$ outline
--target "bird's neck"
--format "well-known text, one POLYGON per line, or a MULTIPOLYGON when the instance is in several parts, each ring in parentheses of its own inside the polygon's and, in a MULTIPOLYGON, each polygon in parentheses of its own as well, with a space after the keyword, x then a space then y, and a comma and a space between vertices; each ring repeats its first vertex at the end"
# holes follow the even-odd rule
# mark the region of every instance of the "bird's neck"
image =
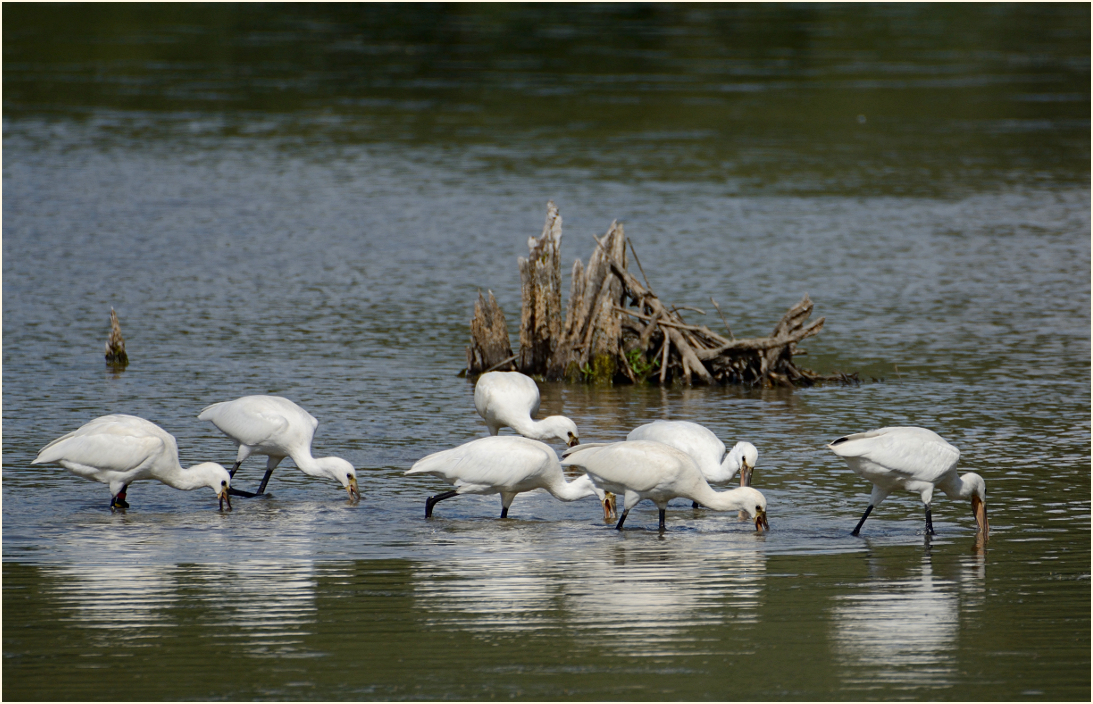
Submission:
POLYGON ((548 442, 554 438, 554 434, 551 429, 550 424, 546 419, 537 421, 530 418, 524 419, 522 418, 513 422, 512 427, 518 434, 524 437, 544 442, 548 442))
POLYGON ((726 455, 721 464, 721 470, 731 478, 735 473, 739 471, 741 466, 739 454, 730 450, 726 455))
POLYGON ((725 491, 716 491, 703 481, 693 495, 687 497, 710 509, 720 511, 726 511, 735 509, 742 510, 746 508, 747 498, 751 493, 738 488, 725 491))
POLYGON ((318 478, 330 478, 330 473, 325 470, 321 459, 313 457, 309 449, 304 449, 291 455, 292 460, 301 471, 310 476, 318 478))
POLYGON ((568 501, 572 501, 592 495, 597 494, 596 488, 590 478, 587 474, 581 476, 571 482, 566 482, 560 472, 556 481, 551 483, 547 488, 552 495, 561 500, 568 501))
POLYGON ((935 486, 951 498, 956 499, 962 499, 970 498, 975 492, 975 483, 966 475, 963 477, 958 476, 955 472, 951 472, 947 477, 935 486))
POLYGON ((202 463, 189 468, 183 468, 180 464, 165 472, 160 473, 156 478, 163 483, 176 489, 188 491, 209 485, 210 479, 208 463, 202 463))

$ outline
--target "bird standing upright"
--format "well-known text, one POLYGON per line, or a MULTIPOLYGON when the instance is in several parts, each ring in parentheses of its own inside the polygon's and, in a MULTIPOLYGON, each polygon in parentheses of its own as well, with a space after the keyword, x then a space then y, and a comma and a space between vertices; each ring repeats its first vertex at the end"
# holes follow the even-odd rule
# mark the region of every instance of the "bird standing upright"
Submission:
POLYGON ((349 462, 339 457, 313 458, 311 452, 311 444, 318 421, 305 410, 290 400, 278 396, 252 395, 225 402, 216 403, 204 408, 198 418, 209 421, 238 445, 237 459, 229 473, 233 476, 243 461, 253 454, 267 456, 267 471, 255 493, 232 490, 235 495, 254 497, 262 494, 275 468, 288 455, 299 469, 310 476, 338 481, 347 491, 351 500, 359 500, 360 496, 355 470, 349 462))
POLYGON ((97 418, 46 445, 31 464, 56 463, 78 476, 108 484, 111 492, 110 510, 129 507, 126 498, 128 485, 137 480, 154 479, 179 490, 190 490, 206 486, 216 491, 222 510, 225 500, 231 510, 229 494, 231 476, 223 466, 212 462, 202 463, 186 469, 180 465, 176 440, 172 435, 150 421, 132 415, 114 414, 97 418))
POLYGON ((934 490, 939 489, 952 498, 969 498, 978 529, 985 538, 990 534, 985 505, 985 481, 977 474, 970 472, 958 477, 955 469, 960 451, 932 431, 917 427, 887 427, 838 438, 827 446, 833 452, 843 458, 852 471, 873 484, 869 506, 851 534, 857 536, 870 513, 894 490, 902 489, 919 494, 925 508, 925 531, 933 536, 931 503, 934 490))

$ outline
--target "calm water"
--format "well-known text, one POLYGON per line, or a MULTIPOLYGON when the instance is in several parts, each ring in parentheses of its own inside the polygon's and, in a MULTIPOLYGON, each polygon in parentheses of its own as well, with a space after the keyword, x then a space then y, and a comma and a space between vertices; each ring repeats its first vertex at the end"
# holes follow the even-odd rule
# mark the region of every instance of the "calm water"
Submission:
MULTIPOLYGON (((5 7, 3 135, 3 643, 5 699, 423 699, 764 700, 770 699, 1087 700, 1090 694, 1090 13, 1088 6, 625 7, 10 6, 5 7), (661 536, 652 504, 639 505, 620 534, 601 522, 596 503, 522 494, 502 522, 498 497, 459 497, 423 520, 424 499, 447 485, 401 474, 419 457, 485 434, 460 371, 476 291, 492 288, 512 323, 519 319, 518 257, 541 227, 548 198, 562 209, 564 256, 584 259, 614 217, 622 220, 660 297, 711 312, 688 315, 716 328, 708 297, 716 297, 737 335, 762 335, 806 291, 828 323, 801 361, 820 372, 857 371, 869 383, 792 391, 542 385, 544 412, 570 415, 586 440, 612 440, 651 418, 691 419, 761 450, 755 482, 768 496, 772 531, 758 536, 735 516, 675 507, 661 536), (233 445, 195 415, 207 404, 256 392, 294 398, 320 419, 315 453, 341 455, 357 466, 364 499, 352 506, 339 487, 306 480, 287 460, 271 480, 272 495, 219 514, 212 492, 179 492, 150 482, 132 486, 127 513, 110 514, 107 488, 31 462, 40 446, 102 413, 143 415, 178 436, 183 463, 233 460, 233 445), (943 497, 934 502, 935 539, 925 540, 916 497, 890 497, 868 521, 860 539, 848 535, 867 502, 869 489, 822 445, 843 433, 896 424, 927 425, 962 449, 961 467, 986 478, 992 540, 977 545, 970 507, 943 497), (102 359, 110 306, 118 311, 132 364, 123 374, 108 373, 102 359)), ((237 486, 258 483, 261 459, 237 474, 237 486)))

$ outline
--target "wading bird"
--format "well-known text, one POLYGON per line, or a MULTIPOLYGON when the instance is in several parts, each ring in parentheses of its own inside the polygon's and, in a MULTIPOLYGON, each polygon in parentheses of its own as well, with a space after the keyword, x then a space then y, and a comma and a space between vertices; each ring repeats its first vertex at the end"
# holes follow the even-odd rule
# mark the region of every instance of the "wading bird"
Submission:
POLYGON ((360 496, 355 469, 348 461, 338 457, 313 458, 311 452, 311 444, 318 421, 300 406, 282 397, 261 395, 252 395, 230 401, 213 404, 205 408, 197 418, 211 422, 238 445, 237 459, 229 473, 233 476, 243 461, 252 455, 267 455, 267 471, 255 493, 232 490, 235 495, 253 497, 263 493, 274 470, 285 457, 290 457, 301 471, 313 477, 338 481, 347 491, 351 500, 359 500, 360 496))
POLYGON ((984 537, 990 535, 985 506, 985 483, 978 474, 970 473, 958 476, 955 469, 960 451, 931 430, 915 427, 889 427, 841 437, 826 446, 843 459, 852 471, 873 484, 869 505, 851 535, 857 536, 870 513, 894 490, 901 489, 919 494, 925 508, 925 527, 927 534, 933 535, 931 503, 935 488, 954 498, 970 499, 978 529, 984 537))
POLYGON ((624 495, 624 509, 615 528, 621 530, 630 509, 643 499, 650 499, 659 508, 659 528, 664 531, 666 507, 669 501, 677 497, 687 498, 713 510, 743 510, 754 520, 757 532, 769 527, 766 516, 766 499, 760 492, 750 487, 743 487, 721 492, 712 489, 691 457, 678 449, 659 442, 639 440, 628 441, 592 446, 582 446, 566 450, 561 464, 584 470, 596 486, 603 490, 624 495))
MULTIPOLYGON (((727 484, 739 471, 741 487, 751 486, 752 475, 758 459, 758 450, 749 442, 739 442, 726 454, 725 444, 711 431, 702 425, 687 421, 673 421, 657 420, 634 429, 627 436, 627 440, 649 440, 663 443, 685 452, 694 460, 709 484, 727 484)), ((692 507, 699 508, 699 502, 693 502, 692 507)))
POLYGON ((502 505, 501 518, 507 518, 510 505, 518 493, 541 488, 563 501, 572 501, 596 494, 605 505, 605 521, 609 518, 603 494, 586 475, 567 483, 555 451, 542 442, 518 436, 491 436, 471 441, 458 447, 431 454, 418 461, 405 474, 430 474, 453 484, 457 489, 429 497, 426 502, 426 518, 431 517, 433 508, 437 502, 462 494, 501 495, 502 505))
POLYGON ((563 415, 550 416, 538 421, 531 419, 540 406, 540 396, 535 380, 519 372, 489 372, 480 376, 476 383, 474 397, 476 410, 485 421, 491 435, 496 436, 502 427, 510 427, 521 436, 544 442, 558 441, 570 447, 579 444, 579 435, 575 423, 563 415))
POLYGON ((231 476, 220 464, 206 462, 185 469, 180 465, 176 440, 173 436, 155 424, 136 416, 117 414, 99 417, 46 445, 31 464, 57 463, 78 476, 108 484, 112 496, 110 510, 129 507, 126 498, 127 487, 134 481, 153 479, 180 490, 191 490, 207 486, 216 492, 222 509, 225 501, 231 510, 229 494, 231 476))

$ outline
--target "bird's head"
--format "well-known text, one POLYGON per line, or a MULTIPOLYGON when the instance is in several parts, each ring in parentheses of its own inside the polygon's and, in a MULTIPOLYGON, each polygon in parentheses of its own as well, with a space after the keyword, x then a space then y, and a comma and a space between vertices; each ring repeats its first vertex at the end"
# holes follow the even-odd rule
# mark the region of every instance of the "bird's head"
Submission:
POLYGON ((769 525, 766 514, 767 503, 764 495, 760 492, 750 487, 742 487, 732 491, 737 492, 743 509, 754 522, 757 532, 761 532, 765 529, 769 529, 769 525))
POLYGON ((190 472, 199 473, 205 480, 205 485, 213 489, 217 494, 220 510, 223 510, 226 501, 228 510, 232 510, 229 493, 231 477, 228 471, 220 464, 209 462, 200 464, 190 468, 190 472))
POLYGON ((757 463, 758 457, 758 451, 752 443, 744 441, 736 444, 731 451, 738 459, 741 483, 741 487, 747 487, 751 485, 753 471, 757 463))
POLYGON ((617 507, 616 494, 609 492, 604 492, 604 496, 600 499, 604 509, 604 521, 614 521, 617 517, 617 507))
POLYGON ((986 512, 985 482, 977 473, 967 473, 961 476, 962 494, 970 494, 972 511, 976 521, 978 530, 984 538, 989 537, 989 525, 986 512))
POLYGON ((555 441, 563 443, 569 447, 573 447, 579 444, 579 433, 576 424, 570 419, 564 416, 550 416, 541 421, 540 426, 544 431, 542 439, 546 441, 555 441))
POLYGON ((340 483, 347 491, 350 499, 357 502, 360 498, 360 494, 355 470, 351 463, 341 458, 335 457, 327 457, 317 461, 322 472, 340 483))

